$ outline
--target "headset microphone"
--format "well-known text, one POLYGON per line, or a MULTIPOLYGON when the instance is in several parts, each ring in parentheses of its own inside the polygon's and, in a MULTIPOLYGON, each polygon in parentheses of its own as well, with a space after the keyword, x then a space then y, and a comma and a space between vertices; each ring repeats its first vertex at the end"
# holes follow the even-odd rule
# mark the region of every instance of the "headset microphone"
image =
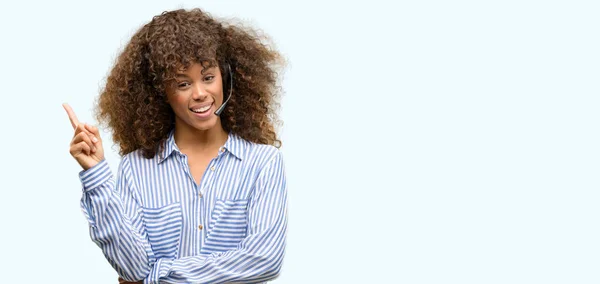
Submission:
POLYGON ((220 116, 220 115, 225 108, 226 105, 230 99, 232 95, 233 83, 233 75, 231 67, 228 63, 227 66, 227 67, 229 71, 229 80, 230 84, 229 89, 229 95, 225 101, 222 104, 214 113, 215 115, 220 116))

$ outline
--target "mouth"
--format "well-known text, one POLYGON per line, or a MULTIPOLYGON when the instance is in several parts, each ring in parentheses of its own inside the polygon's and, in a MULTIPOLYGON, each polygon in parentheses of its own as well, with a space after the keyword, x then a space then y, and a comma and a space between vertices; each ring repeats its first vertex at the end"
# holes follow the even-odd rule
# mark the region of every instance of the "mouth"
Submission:
POLYGON ((208 104, 199 106, 195 106, 189 109, 191 110, 191 111, 195 113, 202 114, 207 112, 211 109, 212 105, 212 103, 208 104))

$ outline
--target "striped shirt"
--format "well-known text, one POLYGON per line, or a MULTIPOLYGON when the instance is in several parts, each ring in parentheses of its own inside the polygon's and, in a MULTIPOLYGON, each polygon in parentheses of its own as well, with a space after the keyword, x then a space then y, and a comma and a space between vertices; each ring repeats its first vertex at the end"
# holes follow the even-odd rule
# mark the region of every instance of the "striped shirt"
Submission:
POLYGON ((108 261, 123 279, 130 281, 144 279, 144 283, 260 283, 273 279, 279 274, 285 250, 287 227, 287 190, 282 153, 274 146, 251 143, 234 134, 229 134, 225 145, 219 149, 218 155, 210 161, 199 185, 195 182, 190 170, 187 156, 180 151, 175 142, 173 129, 160 152, 151 159, 144 158, 139 150, 123 156, 115 180, 106 160, 79 174, 83 186, 82 209, 89 223, 91 238, 102 250, 108 261))

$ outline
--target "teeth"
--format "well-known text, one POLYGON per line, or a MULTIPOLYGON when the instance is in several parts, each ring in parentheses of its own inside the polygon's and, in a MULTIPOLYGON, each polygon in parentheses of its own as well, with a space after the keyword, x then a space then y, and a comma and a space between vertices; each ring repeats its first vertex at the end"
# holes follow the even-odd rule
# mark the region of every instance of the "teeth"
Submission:
POLYGON ((191 110, 194 112, 199 113, 207 111, 209 108, 210 110, 211 105, 207 105, 207 106, 201 108, 193 109, 191 110))

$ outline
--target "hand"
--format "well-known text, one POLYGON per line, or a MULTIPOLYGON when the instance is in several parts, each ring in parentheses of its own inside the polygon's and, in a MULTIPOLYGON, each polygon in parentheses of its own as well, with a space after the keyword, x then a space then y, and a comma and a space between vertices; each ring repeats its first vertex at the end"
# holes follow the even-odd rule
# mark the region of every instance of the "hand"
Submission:
POLYGON ((119 277, 119 284, 143 284, 143 281, 133 282, 128 282, 119 277))
POLYGON ((70 144, 70 153, 76 160, 84 170, 86 170, 96 165, 105 158, 101 139, 97 128, 93 126, 84 123, 80 123, 72 109, 68 104, 62 104, 68 115, 74 130, 75 130, 73 138, 70 144))

